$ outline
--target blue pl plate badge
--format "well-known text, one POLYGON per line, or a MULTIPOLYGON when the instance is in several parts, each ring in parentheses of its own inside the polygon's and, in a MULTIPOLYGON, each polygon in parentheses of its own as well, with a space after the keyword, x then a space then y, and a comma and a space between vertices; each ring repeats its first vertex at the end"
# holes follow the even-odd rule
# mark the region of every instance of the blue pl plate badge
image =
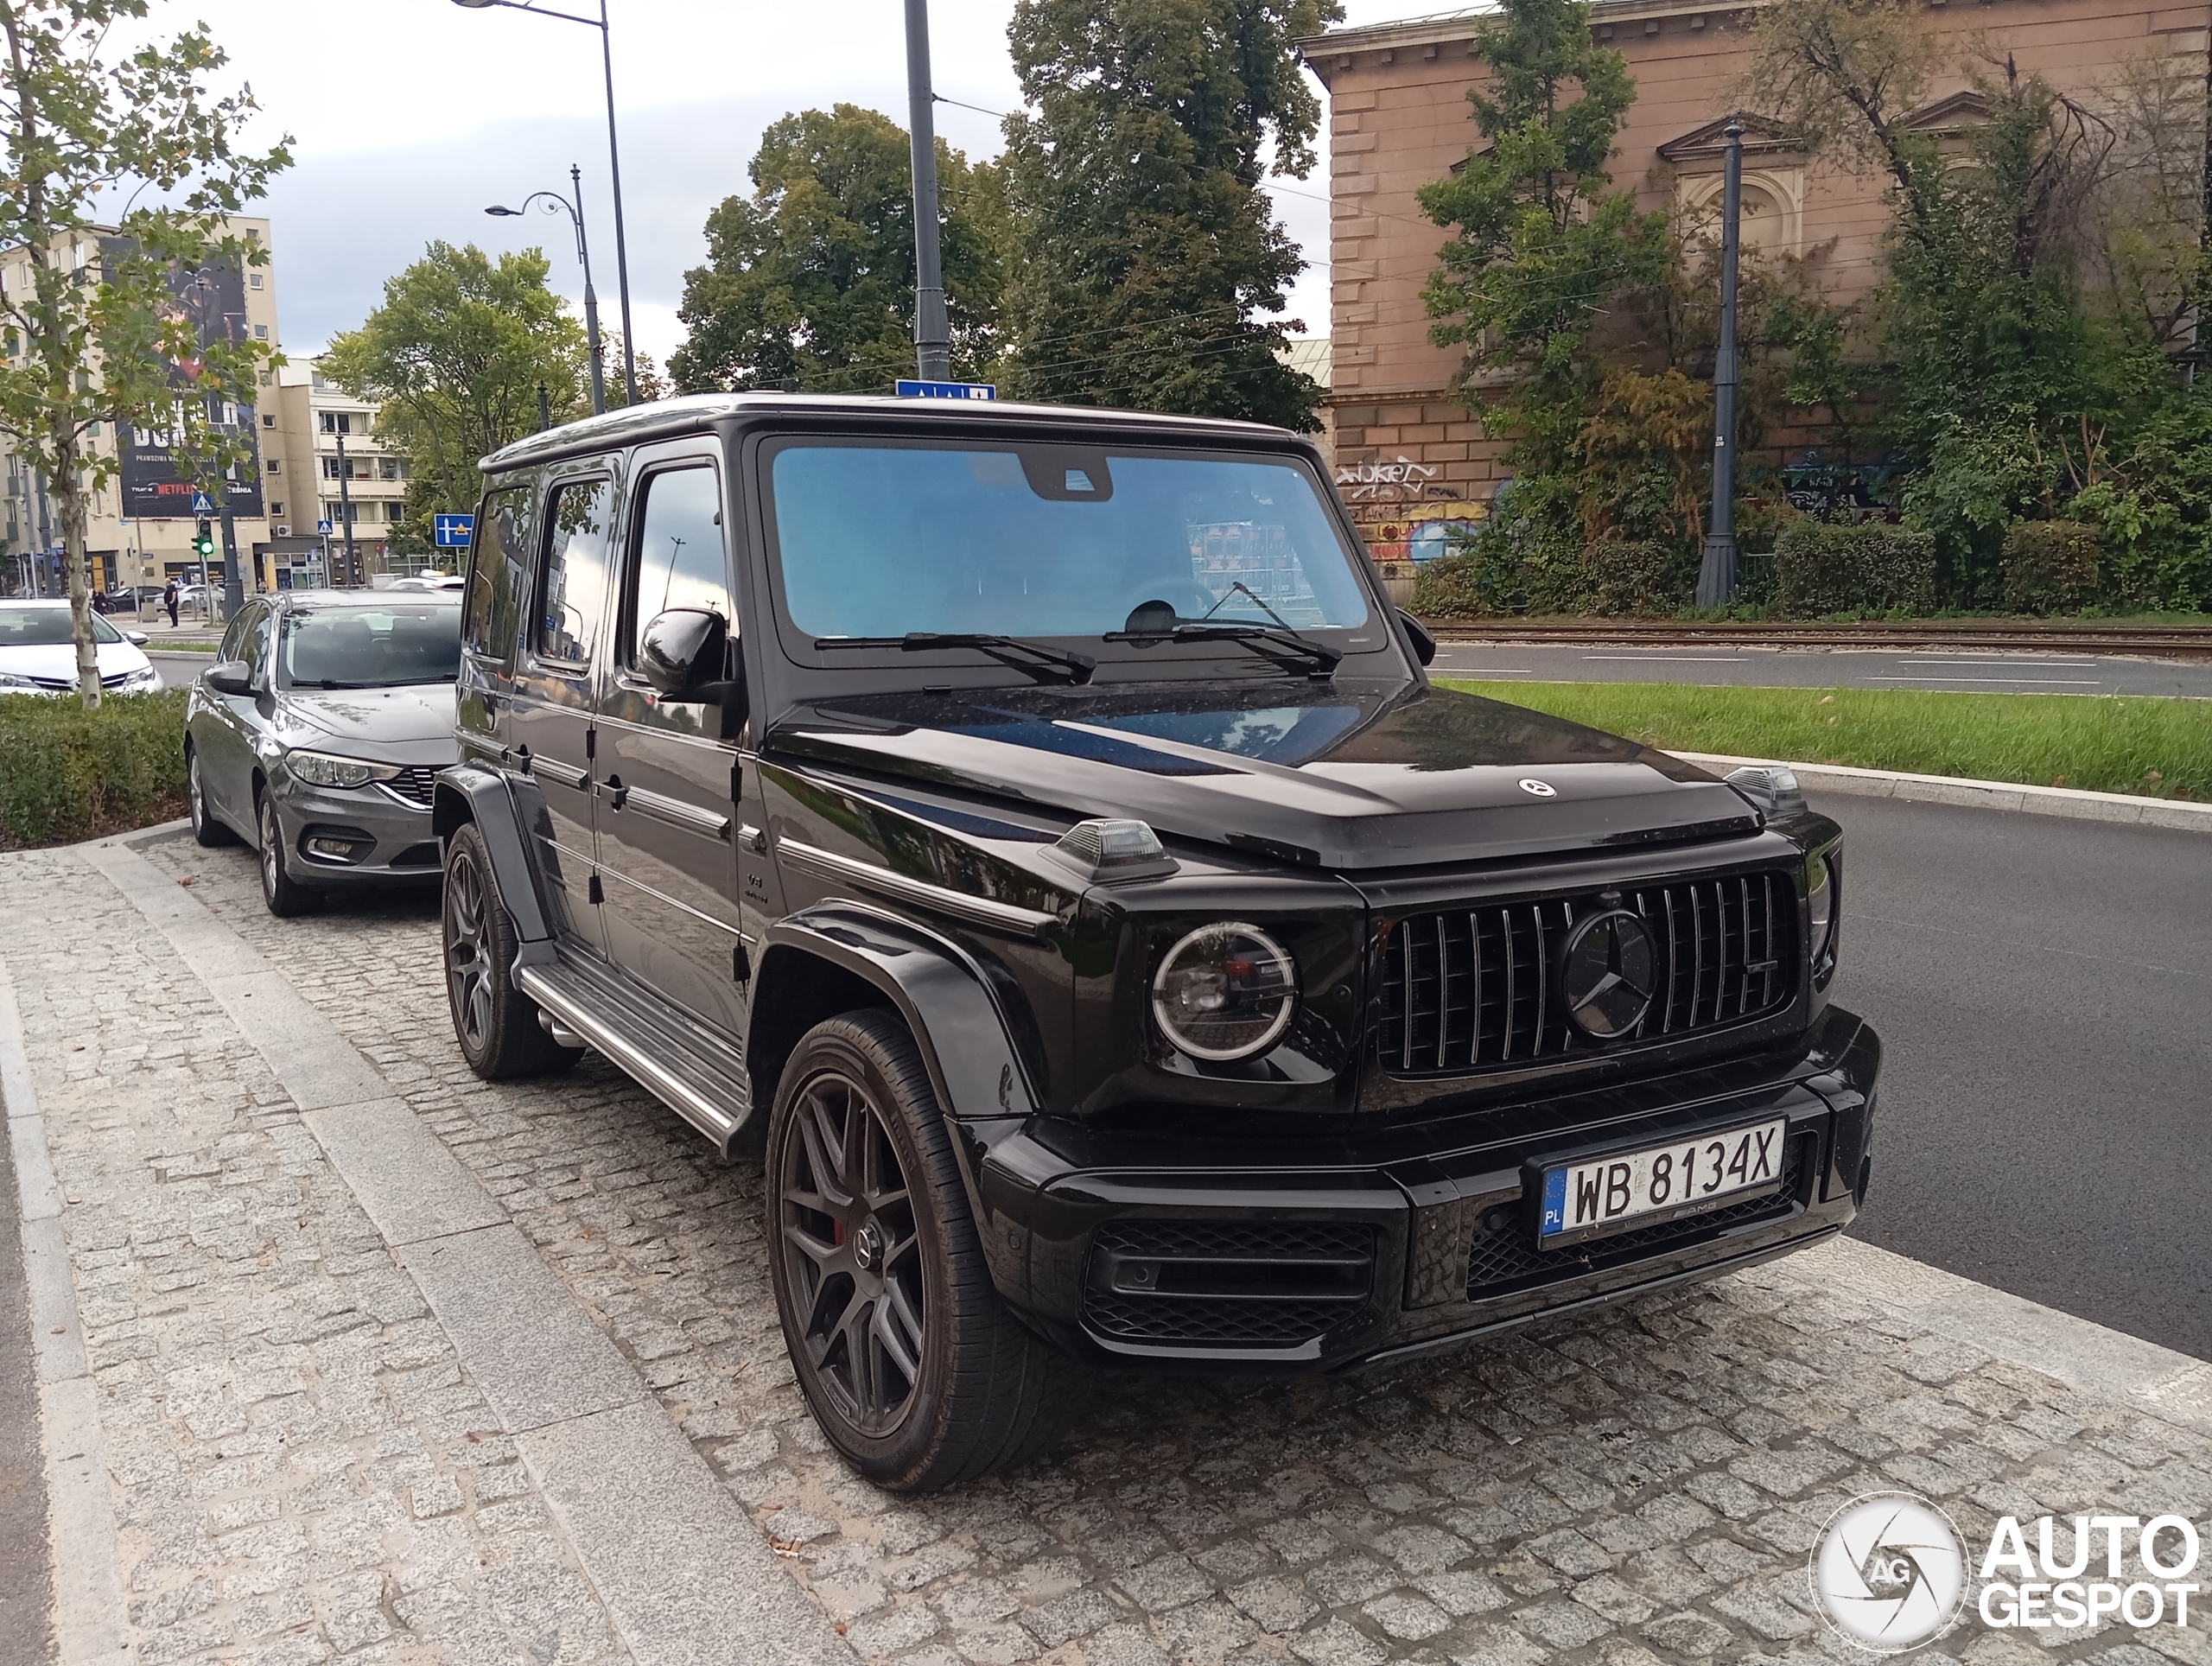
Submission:
POLYGON ((1560 1167, 1547 1171, 1540 1236, 1548 1236, 1565 1230, 1564 1212, 1567 1177, 1567 1168, 1560 1167))

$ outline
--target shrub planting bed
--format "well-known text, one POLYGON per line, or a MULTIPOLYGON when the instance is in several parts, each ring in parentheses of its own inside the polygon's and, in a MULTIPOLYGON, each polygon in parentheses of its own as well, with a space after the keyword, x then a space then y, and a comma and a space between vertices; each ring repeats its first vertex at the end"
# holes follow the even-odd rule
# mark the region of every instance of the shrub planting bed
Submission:
POLYGON ((79 841, 151 824, 182 814, 185 804, 182 729, 187 693, 181 690, 106 698, 97 711, 86 713, 74 696, 0 696, 0 849, 19 849, 79 841))

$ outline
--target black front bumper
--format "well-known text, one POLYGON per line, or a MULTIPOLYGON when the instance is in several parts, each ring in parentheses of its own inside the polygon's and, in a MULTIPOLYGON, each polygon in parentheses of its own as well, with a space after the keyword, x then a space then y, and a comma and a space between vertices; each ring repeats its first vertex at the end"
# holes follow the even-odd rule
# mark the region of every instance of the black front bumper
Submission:
POLYGON ((1152 1135, 1117 1135, 1043 1119, 966 1127, 963 1147, 982 1235, 1001 1293, 1039 1331, 1074 1352, 1127 1365, 1292 1371, 1332 1371, 1443 1345, 1548 1313, 1725 1271, 1834 1236, 1851 1222, 1866 1186, 1879 1040, 1857 1016, 1830 1007, 1810 1035, 1789 1047, 1650 1079, 1271 1149, 1262 1163, 1250 1148, 1152 1135), (1779 1116, 1786 1121, 1780 1190, 1562 1249, 1537 1249, 1529 1192, 1536 1168, 1555 1160, 1659 1143, 1779 1116))

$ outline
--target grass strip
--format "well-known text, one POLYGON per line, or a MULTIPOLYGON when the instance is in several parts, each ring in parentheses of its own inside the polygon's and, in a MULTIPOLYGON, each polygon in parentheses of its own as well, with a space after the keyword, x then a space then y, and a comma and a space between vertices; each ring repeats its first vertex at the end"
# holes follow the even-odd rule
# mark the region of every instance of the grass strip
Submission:
POLYGON ((109 696, 96 712, 86 713, 75 696, 0 695, 0 849, 23 849, 101 836, 168 820, 183 811, 185 784, 181 741, 187 691, 178 689, 149 694, 109 696))
POLYGON ((2212 702, 2169 697, 1718 686, 1647 683, 1529 683, 1451 679, 1446 686, 1544 711, 1663 748, 2180 798, 2212 799, 2212 702))

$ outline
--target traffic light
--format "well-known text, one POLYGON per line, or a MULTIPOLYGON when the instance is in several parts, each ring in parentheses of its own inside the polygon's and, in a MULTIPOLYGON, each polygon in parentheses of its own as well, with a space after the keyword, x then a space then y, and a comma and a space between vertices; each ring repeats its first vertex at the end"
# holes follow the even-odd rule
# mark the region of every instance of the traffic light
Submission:
POLYGON ((197 523, 193 548, 195 556, 204 563, 214 556, 216 548, 210 521, 201 518, 197 523))

